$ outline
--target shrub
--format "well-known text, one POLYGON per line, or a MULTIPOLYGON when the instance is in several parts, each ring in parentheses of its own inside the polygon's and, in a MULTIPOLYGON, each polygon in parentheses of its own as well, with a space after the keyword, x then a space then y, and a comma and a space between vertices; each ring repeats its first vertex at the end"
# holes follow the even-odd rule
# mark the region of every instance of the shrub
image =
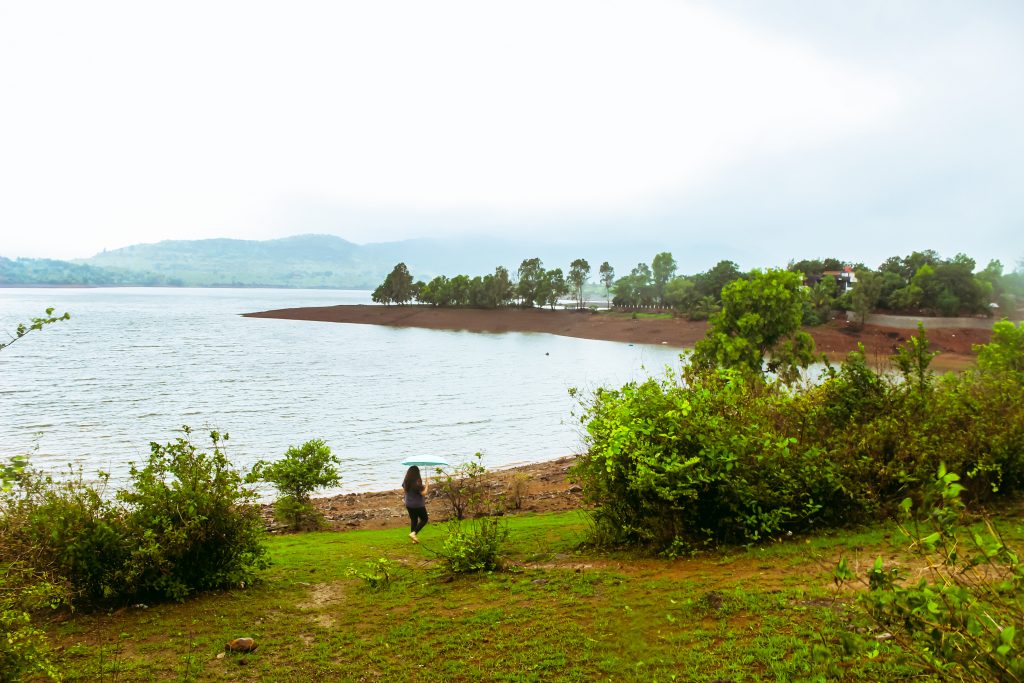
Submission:
POLYGON ((487 469, 481 464, 482 454, 477 452, 472 460, 449 469, 439 468, 439 474, 432 485, 449 508, 449 516, 460 521, 470 515, 478 515, 487 512, 484 508, 487 503, 484 496, 484 484, 483 479, 487 469))
POLYGON ((53 662, 52 654, 44 632, 33 625, 31 616, 34 612, 58 607, 70 601, 64 583, 55 583, 52 577, 39 572, 29 563, 15 558, 18 554, 12 551, 9 536, 5 528, 0 548, 2 555, 0 569, 0 683, 19 681, 34 674, 45 676, 54 680, 60 680, 59 672, 53 662))
POLYGON ((335 466, 341 463, 322 440, 309 440, 300 447, 289 447, 283 459, 270 463, 263 461, 257 462, 248 478, 252 481, 261 480, 271 483, 283 496, 274 504, 277 519, 295 529, 314 529, 322 526, 323 516, 310 502, 310 494, 317 489, 339 485, 341 478, 335 466))
POLYGON ((200 452, 190 440, 191 429, 185 426, 185 436, 165 445, 152 442, 149 460, 143 468, 131 467, 132 488, 118 493, 118 498, 128 505, 126 522, 132 541, 127 561, 119 576, 127 592, 181 600, 195 591, 239 585, 251 582, 257 570, 267 566, 266 549, 262 544, 263 526, 254 502, 255 492, 242 486, 242 478, 229 464, 221 444, 228 439, 215 431, 210 434, 213 447, 210 453, 200 452))
MULTIPOLYGON (((81 470, 71 471, 66 479, 58 481, 26 466, 20 473, 17 486, 6 493, 4 499, 2 529, 4 561, 21 562, 41 573, 51 574, 66 586, 68 602, 91 604, 117 596, 122 589, 118 573, 128 554, 129 542, 121 508, 106 498, 100 488, 84 480, 81 470)), ((100 483, 105 486, 107 476, 100 473, 100 483)))
POLYGON ((482 454, 477 452, 474 460, 457 466, 450 470, 442 470, 441 477, 434 485, 440 492, 449 507, 448 533, 438 553, 452 572, 459 573, 496 570, 501 567, 500 548, 509 535, 507 524, 496 515, 503 512, 502 501, 490 499, 486 494, 484 478, 487 470, 480 462, 482 454))
POLYGON ((1024 490, 1024 375, 1012 369, 1020 351, 1010 334, 981 349, 979 357, 988 359, 976 370, 935 378, 929 367, 932 356, 922 330, 896 356, 904 377, 877 374, 867 367, 862 352, 852 353, 840 369, 828 368, 818 384, 796 388, 741 370, 689 366, 682 374, 598 391, 582 406, 587 451, 578 458, 572 474, 583 484, 585 498, 597 506, 594 512, 596 536, 620 543, 647 545, 676 552, 708 543, 748 543, 823 526, 837 526, 893 513, 907 495, 918 501, 940 460, 964 474, 964 501, 973 502, 1024 490))
POLYGON ((448 523, 448 533, 438 554, 442 557, 451 572, 458 573, 468 573, 501 569, 501 548, 509 534, 507 523, 500 517, 479 517, 471 520, 461 520, 453 517, 448 523))
MULTIPOLYGON (((925 487, 922 504, 915 513, 913 501, 907 497, 900 505, 906 525, 900 528, 911 542, 910 547, 927 568, 925 575, 909 585, 900 571, 885 568, 880 556, 863 581, 870 589, 857 599, 863 616, 875 623, 876 629, 888 634, 908 658, 914 659, 939 676, 962 681, 1024 681, 1024 642, 1020 636, 1024 626, 1024 564, 1019 553, 1008 545, 988 519, 981 530, 967 523, 959 476, 940 466, 936 478, 925 487)), ((857 579, 844 559, 836 569, 836 581, 840 584, 857 579)), ((857 636, 851 633, 847 639, 856 642, 857 636)))
POLYGON ((388 589, 390 587, 394 573, 394 564, 390 561, 383 557, 373 561, 368 561, 364 564, 364 568, 360 569, 354 566, 350 566, 347 571, 347 576, 356 577, 362 579, 369 588, 376 591, 388 589))

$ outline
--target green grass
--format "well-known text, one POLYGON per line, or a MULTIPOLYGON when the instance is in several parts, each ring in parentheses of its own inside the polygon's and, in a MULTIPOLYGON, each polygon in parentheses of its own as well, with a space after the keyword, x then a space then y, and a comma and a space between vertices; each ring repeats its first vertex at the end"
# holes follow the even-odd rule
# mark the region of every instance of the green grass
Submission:
POLYGON ((449 577, 432 551, 443 542, 444 525, 428 526, 416 547, 402 530, 315 533, 269 538, 273 564, 256 586, 197 597, 185 603, 130 607, 110 613, 77 614, 45 626, 68 680, 73 681, 349 681, 693 681, 904 680, 911 675, 882 644, 878 655, 841 658, 841 632, 855 627, 848 593, 835 593, 830 574, 841 555, 869 565, 877 553, 898 560, 904 553, 891 527, 842 532, 673 560, 580 549, 589 524, 581 513, 511 516, 506 572, 449 577), (346 570, 384 557, 398 567, 391 587, 376 592, 346 570), (260 646, 253 654, 218 657, 229 638, 253 636, 260 646))

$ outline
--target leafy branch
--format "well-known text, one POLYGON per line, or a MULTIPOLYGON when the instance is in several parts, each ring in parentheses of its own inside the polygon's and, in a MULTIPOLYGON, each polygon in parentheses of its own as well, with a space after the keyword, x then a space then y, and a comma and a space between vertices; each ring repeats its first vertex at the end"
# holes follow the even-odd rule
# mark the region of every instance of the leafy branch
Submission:
POLYGON ((5 343, 0 342, 0 350, 1 350, 11 345, 32 331, 38 331, 47 325, 61 321, 70 319, 70 314, 66 312, 59 316, 54 316, 54 307, 48 307, 45 312, 45 316, 32 319, 30 324, 20 323, 9 341, 5 343))

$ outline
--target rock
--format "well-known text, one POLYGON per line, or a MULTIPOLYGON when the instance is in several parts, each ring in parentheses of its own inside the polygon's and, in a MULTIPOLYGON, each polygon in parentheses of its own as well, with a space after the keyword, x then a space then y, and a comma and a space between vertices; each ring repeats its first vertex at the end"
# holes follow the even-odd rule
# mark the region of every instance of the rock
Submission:
POLYGON ((226 644, 225 649, 226 651, 237 652, 253 652, 257 647, 257 646, 253 638, 245 637, 233 639, 226 644))

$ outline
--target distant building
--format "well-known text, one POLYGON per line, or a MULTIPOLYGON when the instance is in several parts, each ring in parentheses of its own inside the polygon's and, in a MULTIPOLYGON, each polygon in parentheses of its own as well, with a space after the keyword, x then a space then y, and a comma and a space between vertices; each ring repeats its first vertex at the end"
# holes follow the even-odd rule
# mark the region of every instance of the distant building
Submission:
POLYGON ((820 274, 810 275, 804 278, 804 284, 809 287, 814 287, 826 277, 831 277, 836 281, 837 287, 837 294, 844 294, 854 286, 856 282, 856 277, 854 272, 852 266, 844 266, 842 270, 826 271, 820 274))

